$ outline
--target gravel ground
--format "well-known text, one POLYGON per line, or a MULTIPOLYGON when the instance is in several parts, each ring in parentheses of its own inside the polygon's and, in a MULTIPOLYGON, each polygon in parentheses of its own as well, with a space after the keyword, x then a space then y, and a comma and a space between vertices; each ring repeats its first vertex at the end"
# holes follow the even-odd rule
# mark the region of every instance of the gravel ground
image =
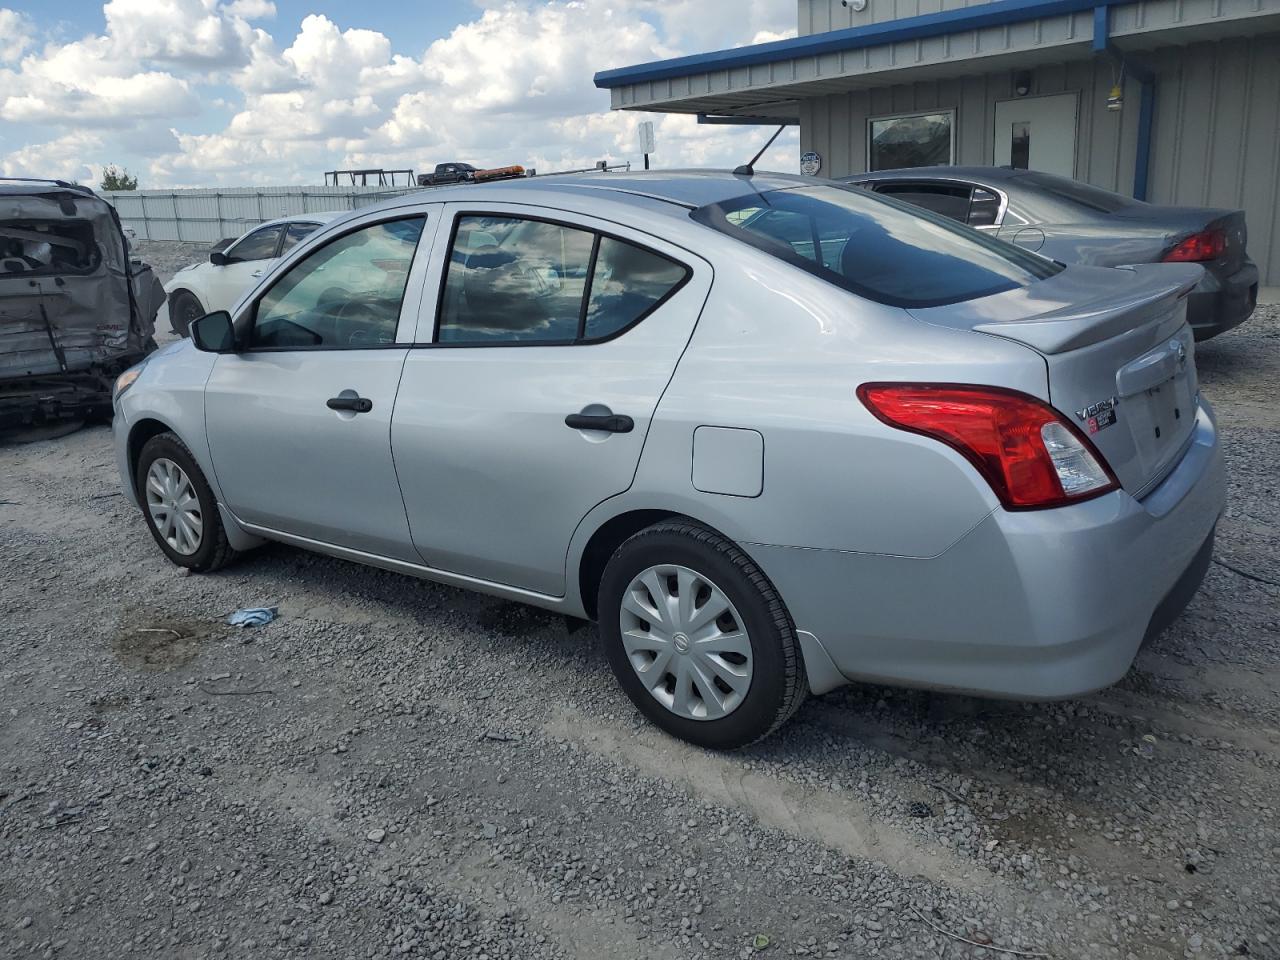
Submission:
POLYGON ((106 427, 0 453, 0 957, 148 957, 725 958, 767 955, 854 958, 1054 956, 1060 958, 1280 957, 1280 543, 1280 309, 1265 308, 1243 328, 1198 348, 1203 385, 1220 414, 1233 483, 1216 562, 1195 601, 1117 687, 1078 701, 1026 706, 860 685, 810 700, 780 735, 736 755, 712 755, 670 740, 643 723, 613 681, 591 628, 570 631, 563 620, 533 609, 281 547, 265 547, 219 575, 186 577, 167 564, 119 493, 106 427), (223 625, 235 607, 279 604, 280 619, 250 631, 223 625))

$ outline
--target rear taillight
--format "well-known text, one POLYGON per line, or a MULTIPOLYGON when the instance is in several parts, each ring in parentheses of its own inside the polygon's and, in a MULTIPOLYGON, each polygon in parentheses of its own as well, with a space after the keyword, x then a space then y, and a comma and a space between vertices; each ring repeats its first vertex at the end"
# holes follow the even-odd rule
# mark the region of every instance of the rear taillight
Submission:
POLYGON ((1201 231, 1186 238, 1173 247, 1162 259, 1166 262, 1199 262, 1217 260, 1225 254, 1227 246, 1226 231, 1219 229, 1201 231))
POLYGON ((1118 488, 1118 483, 1101 456, 1078 430, 1049 405, 1029 395, 1003 388, 954 384, 872 383, 858 387, 858 397, 876 417, 893 427, 937 439, 959 451, 983 475, 1006 508, 1016 510, 1048 508, 1086 500, 1118 488))

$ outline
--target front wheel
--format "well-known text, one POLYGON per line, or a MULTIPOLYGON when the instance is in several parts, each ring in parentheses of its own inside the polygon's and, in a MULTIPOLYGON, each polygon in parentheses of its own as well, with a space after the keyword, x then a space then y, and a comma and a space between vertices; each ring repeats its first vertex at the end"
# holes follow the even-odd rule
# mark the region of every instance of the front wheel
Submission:
POLYGON ((166 432, 150 438, 141 449, 135 472, 136 491, 149 529, 160 548, 174 564, 199 572, 211 572, 229 563, 237 555, 229 543, 217 509, 216 499, 202 471, 187 447, 175 434, 166 432))
POLYGON ((600 631, 613 672, 633 702, 648 719, 674 736, 711 749, 734 749, 766 736, 792 716, 808 692, 799 645, 791 619, 770 581, 738 547, 714 532, 689 521, 666 521, 645 529, 622 544, 606 566, 599 592, 600 631))
POLYGON ((177 335, 183 337, 190 337, 190 325, 205 314, 203 306, 194 294, 186 290, 179 290, 172 295, 169 302, 169 312, 172 331, 177 335))

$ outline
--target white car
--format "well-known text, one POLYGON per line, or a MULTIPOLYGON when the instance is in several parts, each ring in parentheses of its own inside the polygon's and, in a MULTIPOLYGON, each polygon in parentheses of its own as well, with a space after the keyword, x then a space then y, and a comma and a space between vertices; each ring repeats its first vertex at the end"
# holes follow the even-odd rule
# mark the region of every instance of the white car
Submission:
POLYGON ((168 296, 170 323, 175 334, 188 337, 190 323, 209 312, 232 309, 244 294, 273 263, 321 226, 342 215, 348 211, 328 211, 295 215, 270 221, 257 225, 225 248, 211 250, 208 261, 190 265, 177 272, 164 288, 168 296))

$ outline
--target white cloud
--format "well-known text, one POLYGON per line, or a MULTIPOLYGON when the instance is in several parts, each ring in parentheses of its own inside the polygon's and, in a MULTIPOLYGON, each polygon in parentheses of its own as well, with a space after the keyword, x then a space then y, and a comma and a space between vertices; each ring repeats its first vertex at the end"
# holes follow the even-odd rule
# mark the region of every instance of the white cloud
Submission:
POLYGON ((276 17, 276 8, 274 3, 269 0, 234 0, 225 8, 228 15, 246 20, 269 19, 276 17))
POLYGON ((95 165, 103 142, 97 134, 73 133, 48 142, 29 144, 0 159, 0 175, 15 177, 33 177, 72 180, 95 186, 98 181, 100 171, 95 165))
POLYGON ((238 65, 247 61, 247 43, 250 31, 244 20, 228 13, 227 9, 218 7, 216 0, 110 0, 103 7, 107 25, 107 35, 121 53, 135 58, 201 66, 238 65))
POLYGON ((165 73, 144 72, 125 76, 99 76, 26 85, 27 93, 7 97, 3 101, 3 114, 9 122, 47 123, 52 122, 63 125, 106 127, 130 126, 141 120, 170 118, 195 115, 200 108, 186 81, 165 73))
POLYGON ((0 8, 0 63, 11 63, 17 61, 32 43, 32 25, 25 15, 7 8, 0 8))
MULTIPOLYGON (((389 36, 358 26, 358 9, 342 25, 315 13, 304 18, 293 35, 278 36, 247 23, 276 13, 268 0, 110 0, 105 7, 107 32, 27 56, 7 84, 0 70, 0 104, 7 118, 77 131, 89 125, 150 131, 150 142, 172 145, 149 157, 143 179, 150 184, 317 182, 325 169, 347 166, 425 167, 456 158, 481 165, 519 163, 545 169, 591 165, 597 160, 637 159, 635 129, 642 115, 608 112, 608 92, 595 89, 591 79, 598 70, 709 49, 774 39, 794 33, 795 0, 477 0, 478 15, 420 51, 396 50, 389 36), (202 107, 232 101, 233 115, 211 131, 207 122, 189 130, 202 107)), ((698 126, 690 117, 660 116, 656 160, 664 166, 739 163, 753 152, 769 133, 759 128, 698 126)), ((781 138, 771 157, 796 149, 794 131, 781 138)))

